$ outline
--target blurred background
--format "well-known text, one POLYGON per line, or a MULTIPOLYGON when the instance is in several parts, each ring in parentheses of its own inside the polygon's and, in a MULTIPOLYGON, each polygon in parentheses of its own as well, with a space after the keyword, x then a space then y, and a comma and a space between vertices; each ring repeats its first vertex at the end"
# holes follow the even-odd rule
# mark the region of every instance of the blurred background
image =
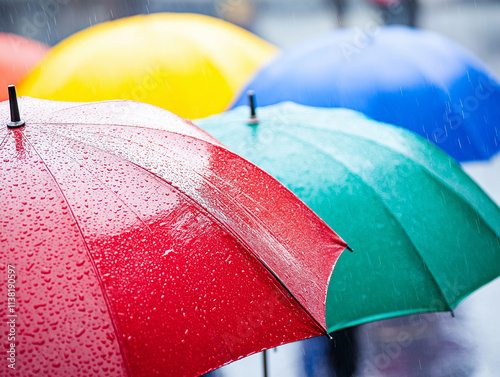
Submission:
POLYGON ((224 19, 247 29, 280 47, 288 47, 340 26, 356 27, 365 32, 380 24, 389 23, 413 24, 421 28, 439 32, 457 41, 475 53, 495 71, 500 73, 500 0, 407 0, 401 3, 395 0, 172 0, 0 0, 0 31, 19 34, 53 45, 72 34, 95 24, 114 19, 133 15, 160 12, 190 12, 204 14, 224 19))
MULTIPOLYGON (((36 0, 0 0, 0 32, 10 32, 38 40, 52 46, 78 31, 101 22, 134 15, 161 12, 188 12, 205 14, 233 22, 281 48, 286 48, 339 27, 352 27, 359 30, 360 36, 376 32, 378 25, 400 23, 438 32, 458 42, 473 52, 500 77, 500 0, 235 0, 36 0)), ((487 377, 500 375, 500 323, 498 316, 500 305, 500 283, 496 281, 481 289, 458 306, 453 319, 449 313, 428 314, 381 321, 359 326, 353 335, 359 346, 356 371, 351 375, 400 377, 405 376, 464 376, 487 377)), ((329 340, 321 338, 294 343, 268 352, 269 376, 337 376, 329 363, 329 340)), ((492 163, 469 163, 463 165, 465 170, 500 204, 500 160, 498 156, 492 163)), ((262 376, 262 354, 240 360, 212 374, 219 376, 262 376)))

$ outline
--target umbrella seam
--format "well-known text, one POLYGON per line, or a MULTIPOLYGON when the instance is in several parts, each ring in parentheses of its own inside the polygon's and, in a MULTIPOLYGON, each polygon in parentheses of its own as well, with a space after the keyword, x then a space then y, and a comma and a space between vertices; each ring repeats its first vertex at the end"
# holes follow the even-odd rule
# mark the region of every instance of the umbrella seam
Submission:
MULTIPOLYGON (((151 232, 152 232, 150 228, 133 209, 126 203, 109 187, 100 179, 94 174, 86 168, 82 168, 85 170, 91 175, 104 187, 115 197, 122 203, 123 203, 126 208, 137 217, 137 219, 151 232)), ((50 133, 59 137, 64 138, 68 140, 76 141, 78 141, 74 139, 57 133, 53 133, 43 130, 45 131, 41 131, 45 133, 50 133)), ((70 159, 76 162, 78 161, 73 158, 74 157, 68 156, 66 156, 70 159)), ((85 144, 92 147, 94 147, 93 146, 89 144, 85 144)))
MULTIPOLYGON (((479 221, 485 225, 493 234, 496 239, 500 241, 498 234, 493 228, 491 219, 489 224, 484 217, 492 212, 498 218, 498 212, 488 208, 488 204, 497 208, 489 197, 481 197, 482 191, 474 181, 462 171, 456 162, 438 148, 424 140, 421 136, 415 135, 409 131, 394 127, 394 137, 397 136, 397 141, 404 141, 403 145, 408 145, 402 137, 407 136, 409 140, 418 142, 423 145, 418 148, 417 158, 424 161, 422 165, 422 173, 428 175, 437 182, 442 183, 446 191, 453 192, 460 201, 475 213, 479 221), (440 158, 446 156, 452 172, 459 176, 461 172, 469 183, 474 185, 473 198, 479 203, 480 211, 462 195, 460 191, 455 192, 453 187, 439 176, 440 168, 426 167, 424 158, 420 157, 426 152, 437 152, 440 158)), ((313 130, 334 134, 339 134, 349 137, 356 137, 387 150, 392 154, 398 154, 401 158, 414 162, 421 162, 416 159, 412 160, 411 155, 407 150, 396 149, 391 146, 368 137, 364 134, 351 133, 349 128, 346 130, 332 129, 327 126, 321 127, 321 122, 328 124, 333 121, 323 113, 324 110, 312 110, 313 115, 320 115, 314 118, 315 123, 311 123, 310 117, 305 120, 301 119, 306 115, 305 109, 309 111, 308 107, 293 104, 292 108, 296 113, 283 111, 275 114, 270 109, 262 108, 263 121, 270 120, 270 126, 274 125, 273 119, 277 119, 285 125, 293 125, 289 128, 303 127, 313 130), (288 121, 286 114, 292 115, 293 122, 288 121), (300 126, 296 125, 302 120, 304 124, 300 126)), ((218 120, 217 115, 210 117, 205 120, 201 119, 199 123, 204 130, 218 130, 215 134, 223 140, 222 134, 228 136, 237 131, 244 123, 245 116, 248 111, 246 107, 241 107, 230 112, 234 114, 230 121, 218 120), (232 125, 229 128, 223 125, 232 125)), ((456 304, 448 306, 455 307, 473 292, 471 292, 456 300, 456 304)), ((391 125, 381 123, 381 130, 387 130, 391 125)), ((275 133, 281 131, 284 127, 276 127, 275 133)), ((297 135, 292 128, 288 135, 297 135)), ((364 117, 368 121, 373 122, 370 118, 364 117)), ((366 322, 365 321, 355 323, 357 324, 366 322)), ((446 308, 439 311, 446 311, 446 308)), ((492 280, 488 279, 485 283, 492 280)))
MULTIPOLYGON (((225 83, 228 90, 234 98, 238 85, 233 85, 231 84, 231 80, 228 79, 229 76, 233 76, 233 73, 230 74, 222 72, 224 67, 221 63, 221 59, 219 58, 218 54, 206 48, 206 45, 202 43, 202 41, 194 39, 192 34, 188 34, 186 35, 182 35, 184 41, 192 47, 197 48, 204 52, 204 57, 202 54, 201 59, 205 60, 207 65, 216 69, 219 74, 221 79, 225 83)), ((216 33, 220 35, 221 29, 218 28, 216 33)), ((258 64, 256 64, 255 71, 258 67, 258 64)), ((225 104, 224 109, 229 105, 225 104)), ((246 53, 247 58, 250 54, 246 53)), ((241 84, 238 86, 243 86, 241 84)), ((232 99, 230 98, 228 102, 232 99)))
MULTIPOLYGON (((338 129, 334 130, 326 128, 319 127, 309 124, 305 126, 310 129, 342 134, 348 137, 358 137, 369 143, 383 148, 392 152, 398 154, 407 160, 413 161, 409 155, 402 151, 392 148, 387 145, 379 143, 372 139, 359 134, 352 134, 338 129)), ((420 164, 423 168, 423 171, 434 178, 434 179, 443 184, 451 191, 454 189, 445 181, 441 179, 432 171, 422 163, 420 164)), ((475 210, 482 220, 494 234, 498 237, 497 233, 485 219, 479 211, 475 210)), ((98 124, 92 123, 47 123, 45 124, 62 125, 70 124, 77 125, 93 125, 98 126, 98 124)), ((195 136, 184 135, 177 132, 166 130, 161 130, 169 133, 183 136, 192 137, 199 140, 206 141, 195 136)), ((145 128, 132 125, 109 124, 109 126, 127 127, 136 128, 145 128)), ((465 197, 456 192, 453 193, 468 205, 472 207, 465 197)), ((467 175, 469 182, 473 183, 476 188, 481 189, 475 181, 474 181, 467 175)), ((417 139, 423 139, 421 136, 405 131, 417 139)), ((447 154, 446 157, 459 168, 461 167, 452 159, 447 154)), ((228 150, 227 146, 216 144, 210 141, 208 142, 218 146, 222 146, 228 150)), ((274 117, 280 117, 284 114, 279 114, 274 117)), ((435 147, 435 149, 443 153, 441 150, 435 147)), ((297 115, 302 115, 302 113, 297 113, 297 115)), ((232 123, 238 123, 237 121, 232 123)), ((113 136, 113 137, 117 138, 119 137, 113 136)))
MULTIPOLYGON (((176 132, 165 130, 160 131, 178 135, 183 137, 190 138, 200 141, 210 143, 217 147, 220 147, 228 150, 232 153, 235 153, 223 145, 214 143, 194 136, 181 134, 176 132)), ((265 227, 259 218, 255 216, 250 212, 243 208, 236 202, 235 204, 244 209, 246 213, 265 228, 265 227)), ((129 142, 134 144, 139 145, 138 143, 131 141, 125 139, 119 136, 111 135, 108 134, 107 137, 129 142)), ((109 126, 141 128, 144 129, 145 127, 132 126, 115 124, 109 126)), ((217 190, 223 194, 224 194, 214 186, 201 175, 196 171, 195 172, 197 175, 211 185, 217 190)), ((56 133, 52 134, 69 139, 74 140, 74 139, 62 134, 56 133)), ((87 123, 70 123, 76 125, 97 125, 94 123, 85 124, 87 123)), ((259 203, 254 203, 262 210, 267 211, 265 207, 259 203)), ((169 156, 172 160, 178 163, 182 163, 183 162, 171 156, 169 156)), ((269 232, 278 243, 282 243, 274 234, 269 232)), ((249 195, 245 193, 240 193, 248 199, 253 200, 249 195)), ((91 135, 94 133, 80 130, 81 133, 85 133, 91 135)), ((222 181, 223 180, 220 176, 216 175, 212 172, 213 175, 222 181)), ((155 143, 155 145, 161 148, 164 148, 164 146, 160 144, 155 143)), ((249 163, 258 168, 259 167, 251 162, 252 161, 245 160, 249 163)), ((92 146, 108 153, 108 152, 92 145, 92 146)), ((57 123, 58 126, 66 123, 57 123)), ((347 242, 345 245, 341 246, 347 246, 347 242)), ((56 124, 56 123, 50 123, 51 124, 56 124)), ((113 155, 117 155, 113 153, 113 155)))
MULTIPOLYGON (((493 229, 491 225, 487 222, 482 214, 472 206, 462 194, 458 192, 446 181, 442 179, 430 168, 420 161, 416 160, 420 165, 424 173, 431 177, 436 181, 442 184, 457 197, 468 206, 473 208, 474 210, 491 231, 499 238, 497 231, 493 229)), ((347 132, 340 130, 332 130, 315 126, 310 124, 305 127, 312 129, 335 133, 339 133, 343 135, 360 137, 368 143, 376 145, 399 155, 408 161, 413 162, 412 158, 406 153, 377 142, 362 135, 353 135, 347 132)), ((452 164, 462 172, 464 171, 457 162, 440 149, 432 144, 428 144, 433 147, 433 149, 438 151, 446 156, 452 164)), ((476 182, 465 173, 465 175, 470 183, 474 185, 474 187, 482 191, 482 190, 476 182)), ((418 140, 421 139, 425 140, 421 136, 410 133, 410 135, 418 140)), ((494 204, 492 200, 488 197, 489 200, 494 204)), ((424 143, 428 143, 427 139, 424 143)), ((498 207, 496 203, 494 207, 498 207)))
MULTIPOLYGON (((92 144, 87 143, 81 140, 77 140, 80 142, 91 147, 114 156, 135 166, 140 170, 145 172, 161 182, 166 184, 188 200, 196 208, 225 230, 232 235, 245 250, 255 257, 258 262, 276 279, 283 288, 313 321, 323 333, 327 333, 327 328, 322 326, 316 319, 290 291, 282 281, 277 276, 272 270, 260 257, 256 255, 238 234, 238 233, 228 226, 223 223, 220 219, 212 214, 200 204, 197 202, 186 193, 175 187, 161 177, 141 166, 116 154, 92 144)), ((47 131, 47 132, 67 139, 76 141, 76 139, 57 133, 47 131)), ((209 143, 219 148, 226 148, 191 136, 187 136, 201 141, 209 143)), ((272 232, 268 232, 281 246, 281 244, 272 232)), ((121 140, 126 140, 117 136, 107 135, 108 137, 112 137, 121 140)), ((137 144, 131 140, 127 142, 137 144)), ((179 162, 177 159, 172 158, 174 161, 179 162)), ((118 127, 122 125, 114 125, 118 127)))
MULTIPOLYGON (((208 211, 188 195, 171 185, 161 177, 153 173, 141 166, 120 156, 91 144, 85 143, 85 144, 102 151, 108 153, 132 164, 156 177, 169 185, 189 199, 192 203, 196 203, 196 207, 203 209, 203 212, 209 214, 211 218, 216 219, 218 223, 236 237, 237 232, 231 229, 215 216, 208 211)), ((324 331, 326 331, 326 325, 324 328, 305 307, 291 292, 266 263, 252 251, 250 247, 245 246, 245 249, 253 255, 280 283, 284 288, 313 320, 324 331)), ((271 232, 264 226, 260 220, 250 213, 247 209, 242 207, 239 203, 232 201, 235 205, 244 210, 254 221, 258 222, 279 245, 283 243, 271 232)), ((193 171, 208 184, 216 189, 212 184, 196 171, 193 171)), ((205 142, 207 141, 188 135, 177 134, 182 136, 191 138, 205 142)), ((107 137, 113 138, 124 141, 123 137, 112 135, 107 135, 107 137)), ((62 137, 73 140, 73 138, 57 133, 52 133, 62 137)), ((219 145, 208 142, 216 147, 228 149, 219 145)), ((169 156, 175 162, 179 163, 182 162, 170 156, 169 156)), ((322 289, 314 281, 314 283, 318 290, 322 289)), ((126 140, 127 142, 140 145, 133 141, 126 140)), ((83 123, 73 123, 76 125, 87 125, 83 123)), ((120 127, 123 126, 119 124, 109 125, 120 127)), ((163 145, 154 143, 157 146, 163 148, 163 145)), ((144 128, 146 127, 131 126, 137 128, 144 128)), ((84 133, 91 134, 90 132, 80 131, 84 133)), ((240 243, 244 242, 239 236, 240 243)), ((90 123, 89 125, 97 125, 94 123, 90 123)), ((163 131, 166 132, 175 133, 170 131, 163 131)), ((62 125, 65 123, 57 123, 62 125)), ((345 245, 340 244, 345 248, 345 245)), ((80 142, 84 143, 83 141, 79 140, 80 142)))
MULTIPOLYGON (((321 329, 326 330, 318 322, 314 317, 299 301, 291 292, 281 280, 267 264, 259 257, 253 252, 252 252, 250 247, 246 247, 250 253, 256 257, 261 263, 276 279, 286 290, 299 304, 303 309, 314 321, 321 329)), ((267 232, 279 245, 283 245, 274 234, 268 230, 262 222, 248 211, 246 207, 239 206, 239 203, 235 202, 236 205, 243 210, 257 222, 260 224, 263 229, 267 230, 267 232)), ((209 182, 210 181, 205 180, 214 190, 218 191, 223 194, 216 186, 209 182)), ((321 288, 315 281, 314 284, 319 291, 321 288)), ((233 230, 225 225, 221 221, 221 225, 228 229, 233 230)), ((232 234, 237 235, 237 231, 231 231, 232 234)), ((243 238, 242 240, 241 238, 240 243, 244 244, 243 238)), ((217 219, 214 215, 213 217, 217 219)))
MULTIPOLYGON (((236 231, 227 225, 216 216, 210 212, 186 193, 173 186, 161 177, 146 169, 141 166, 131 162, 140 169, 145 171, 158 180, 165 183, 174 189, 193 204, 199 211, 205 214, 221 227, 233 236, 244 249, 256 258, 259 262, 280 284, 285 290, 311 318, 321 330, 326 331, 326 330, 315 318, 291 292, 288 288, 269 266, 258 256, 252 250, 236 231)), ((267 231, 272 238, 282 245, 272 232, 267 231)), ((209 181, 205 181, 213 187, 209 181)), ((244 207, 246 213, 250 213, 245 208, 244 207)))
MULTIPOLYGON (((236 203, 240 208, 244 209, 246 213, 250 216, 257 222, 265 228, 264 224, 255 216, 237 203, 236 203)), ((182 134, 170 131, 163 131, 185 137, 191 137, 197 140, 206 141, 192 136, 182 134)), ((76 139, 57 133, 50 133, 69 140, 77 141, 76 139)), ((209 184, 216 190, 223 193, 214 186, 201 175, 195 171, 197 175, 209 184)), ((110 153, 107 151, 90 144, 82 142, 81 140, 78 141, 87 145, 107 153, 110 153)), ((108 137, 120 140, 126 140, 121 137, 112 135, 106 135, 108 137)), ((113 153, 111 153, 115 156, 122 158, 122 159, 131 163, 138 167, 142 167, 113 153)), ((268 231, 269 235, 270 233, 276 241, 281 244, 280 240, 273 234, 268 231)), ((97 125, 93 123, 88 124, 82 123, 71 123, 77 125, 97 125)), ((262 211, 266 208, 259 203, 255 203, 262 211)), ((182 162, 170 156, 169 156, 172 160, 178 163, 182 162)), ((253 199, 245 193, 242 194, 249 199, 253 199)), ((109 126, 116 126, 121 127, 123 126, 118 124, 114 124, 109 126)), ((82 133, 91 134, 91 132, 81 131, 82 133)), ((132 126, 130 127, 137 128, 143 128, 145 127, 132 126)), ((160 144, 155 144, 155 145, 159 147, 164 147, 160 144)), ((132 141, 128 142, 138 145, 140 145, 132 141)), ((214 174, 214 176, 222 180, 219 176, 214 174)), ((127 206, 131 211, 135 214, 135 213, 131 208, 127 206)), ((215 146, 222 147, 222 146, 215 144, 215 146)), ((63 123, 56 123, 60 125, 63 125, 63 123)), ((162 179, 162 183, 166 181, 162 179)), ((149 228, 145 223, 143 224, 149 228)), ((57 124, 55 123, 49 123, 52 124, 57 124)), ((142 169, 147 171, 147 169, 142 169)), ((97 177, 97 179, 102 183, 97 177)), ((113 190, 107 188, 111 191, 113 190)), ((138 215, 136 216, 140 219, 138 215)), ((113 193, 115 196, 117 195, 113 193)), ((88 173, 92 174, 91 172, 88 173)))
MULTIPOLYGON (((190 135, 184 134, 180 132, 158 128, 140 126, 128 124, 123 124, 111 123, 107 124, 89 123, 80 123, 64 122, 60 123, 47 121, 49 122, 36 122, 40 124, 60 126, 75 125, 93 126, 100 127, 106 126, 113 127, 122 127, 142 129, 155 130, 177 135, 185 137, 189 137, 206 142, 210 143, 214 145, 228 149, 228 148, 219 141, 215 139, 209 134, 207 132, 202 130, 199 126, 195 125, 199 129, 205 134, 206 139, 201 138, 201 135, 190 135)), ((104 102, 120 102, 118 101, 101 101, 104 102)), ((179 120, 185 121, 185 119, 179 117, 178 116, 179 120)), ((81 131, 89 134, 93 134, 91 132, 81 131)), ((188 121, 187 125, 193 125, 195 123, 191 124, 188 121)), ((59 133, 55 133, 53 134, 60 135, 59 133)), ((66 109, 60 110, 62 111, 66 109)), ((116 138, 116 136, 112 136, 116 138)))
MULTIPOLYGON (((424 174, 428 175, 430 178, 439 183, 445 184, 445 186, 451 194, 457 197, 457 199, 464 203, 474 211, 478 217, 494 235, 500 242, 500 236, 484 218, 481 213, 477 210, 461 195, 455 191, 448 185, 437 177, 431 172, 424 168, 424 174)), ((471 180, 475 185, 477 185, 476 181, 471 180)))
MULTIPOLYGON (((141 166, 131 162, 140 169, 150 174, 158 180, 165 183, 174 189, 196 207, 199 211, 203 213, 222 228, 232 235, 245 250, 255 257, 258 262, 276 279, 285 290, 298 304, 324 333, 326 330, 315 318, 291 292, 281 280, 267 264, 258 256, 252 250, 236 231, 227 225, 188 195, 188 194, 176 188, 161 177, 146 169, 141 166)), ((268 231, 268 232, 275 240, 279 242, 274 235, 274 234, 268 231)))
MULTIPOLYGON (((359 178, 368 188, 376 194, 375 197, 378 198, 389 215, 394 219, 396 223, 403 232, 415 251, 415 252, 426 267, 429 274, 434 282, 440 293, 442 297, 446 303, 451 312, 452 309, 443 291, 422 255, 419 252, 413 241, 409 235, 404 227, 398 221, 396 217, 389 208, 384 201, 373 187, 368 184, 361 176, 353 171, 346 165, 335 157, 334 155, 315 145, 303 139, 298 135, 294 134, 295 137, 305 144, 307 144, 315 148, 322 153, 326 155, 336 161, 352 174, 359 178)), ((293 137, 290 133, 285 130, 283 132, 290 137, 293 137)))
POLYGON ((129 366, 126 355, 121 344, 121 339, 117 330, 116 321, 114 317, 110 302, 106 292, 103 288, 104 284, 92 257, 87 243, 77 219, 67 198, 52 172, 41 156, 30 142, 23 132, 22 137, 38 156, 43 164, 46 168, 48 173, 57 187, 68 207, 70 213, 75 222, 77 228, 83 243, 87 252, 87 256, 92 264, 94 272, 99 283, 105 304, 108 310, 108 312, 115 334, 125 368, 128 377, 132 376, 129 369, 129 366))
MULTIPOLYGON (((152 234, 153 232, 150 228, 130 206, 126 203, 118 196, 104 183, 91 172, 88 169, 84 168, 90 174, 101 184, 124 204, 138 219, 142 223, 143 223, 147 230, 152 234)), ((92 144, 84 143, 88 146, 97 150, 108 153, 123 160, 128 162, 137 168, 141 168, 140 166, 131 161, 126 160, 123 158, 100 148, 99 148, 92 144)), ((234 355, 230 351, 229 347, 227 345, 225 341, 224 344, 227 352, 231 359, 234 359, 234 355)), ((56 133, 51 133, 51 134, 59 136, 68 140, 78 141, 70 137, 56 133)), ((217 330, 220 340, 223 340, 223 338, 217 330)), ((196 203, 193 199, 189 198, 192 203, 196 203)), ((77 161, 70 156, 68 157, 74 161, 77 161)), ((162 183, 167 183, 163 180, 161 180, 162 183)), ((207 211, 199 211, 204 213, 207 211)), ((155 174, 154 178, 158 177, 155 174)), ((122 139, 115 136, 115 138, 122 139)), ((146 171, 146 169, 140 169, 146 171)), ((197 206, 195 207, 200 210, 197 206)), ((81 233, 81 229, 79 228, 79 229, 81 233)), ((208 325, 206 321, 204 322, 208 325)))
POLYGON ((6 144, 8 139, 9 133, 8 131, 6 132, 4 137, 0 143, 0 150, 2 150, 6 144))

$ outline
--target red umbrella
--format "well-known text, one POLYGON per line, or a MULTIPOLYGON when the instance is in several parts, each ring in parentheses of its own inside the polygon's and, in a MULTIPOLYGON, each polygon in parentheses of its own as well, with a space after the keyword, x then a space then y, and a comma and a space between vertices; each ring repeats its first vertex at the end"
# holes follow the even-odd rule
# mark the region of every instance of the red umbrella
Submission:
MULTIPOLYGON (((7 269, 17 290, 14 310, 10 313, 15 321, 14 341, 9 345, 16 375, 85 376, 191 376, 198 375, 258 351, 296 340, 325 334, 325 300, 329 278, 335 262, 346 245, 330 228, 289 191, 257 167, 229 151, 191 123, 150 105, 121 101, 90 103, 63 103, 24 98, 20 100, 25 126, 16 113, 16 103, 13 96, 11 122, 1 130, 0 190, 3 210, 0 245, 1 270, 7 269)), ((9 116, 8 102, 0 103, 0 116, 7 121, 9 116)))
POLYGON ((8 93, 6 89, 9 84, 16 84, 39 62, 49 49, 49 46, 37 41, 13 34, 7 33, 0 33, 0 101, 8 100, 8 93))

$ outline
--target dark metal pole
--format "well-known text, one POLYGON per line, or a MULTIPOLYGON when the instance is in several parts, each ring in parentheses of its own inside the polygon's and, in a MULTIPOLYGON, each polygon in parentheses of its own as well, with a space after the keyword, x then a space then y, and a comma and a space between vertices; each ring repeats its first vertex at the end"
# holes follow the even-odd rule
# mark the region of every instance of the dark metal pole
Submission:
POLYGON ((20 117, 20 114, 18 105, 16 92, 15 87, 14 85, 9 85, 8 88, 9 99, 11 118, 11 122, 7 122, 7 127, 12 129, 22 127, 26 124, 25 123, 20 117))
POLYGON ((248 124, 256 124, 260 121, 259 120, 256 115, 256 106, 255 93, 251 90, 250 89, 247 93, 249 98, 249 104, 251 113, 250 117, 248 121, 248 124))
POLYGON ((264 377, 268 377, 267 366, 267 350, 264 350, 263 353, 263 363, 264 377))

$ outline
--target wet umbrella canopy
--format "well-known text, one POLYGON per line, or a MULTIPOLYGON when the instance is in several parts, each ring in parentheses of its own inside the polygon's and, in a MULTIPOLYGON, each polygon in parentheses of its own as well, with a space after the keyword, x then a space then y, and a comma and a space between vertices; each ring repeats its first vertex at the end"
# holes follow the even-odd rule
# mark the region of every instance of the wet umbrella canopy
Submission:
MULTIPOLYGON (((401 126, 421 135, 437 145, 459 161, 488 159, 500 149, 500 85, 489 70, 476 57, 453 41, 432 32, 402 27, 387 27, 378 29, 375 36, 359 35, 359 29, 341 29, 284 51, 260 71, 246 87, 259 93, 259 105, 265 106, 285 101, 320 107, 342 107, 359 111, 377 120, 401 126)), ((247 105, 245 90, 236 101, 234 106, 247 105)))
POLYGON ((8 99, 7 85, 16 85, 42 58, 48 50, 48 46, 40 42, 10 33, 0 33, 0 102, 8 99))
POLYGON ((323 109, 285 103, 258 109, 255 119, 248 123, 250 112, 246 106, 225 113, 196 121, 198 125, 236 152, 253 162, 287 186, 353 247, 355 253, 344 253, 337 264, 328 290, 326 320, 329 332, 375 320, 414 313, 453 310, 468 294, 500 275, 500 210, 448 155, 421 138, 403 129, 376 122, 356 112, 345 109, 323 109))
POLYGON ((223 111, 232 98, 259 66, 269 59, 275 51, 275 47, 243 29, 224 21, 202 15, 163 13, 144 16, 137 16, 104 23, 84 30, 68 38, 54 47, 40 66, 29 75, 19 86, 19 94, 39 98, 63 101, 86 101, 128 99, 152 104, 166 109, 186 118, 203 117, 223 111))
POLYGON ((79 376, 195 376, 263 349, 325 333, 325 299, 331 271, 345 244, 330 228, 288 190, 258 168, 229 151, 194 125, 166 111, 149 105, 123 101, 92 103, 64 103, 25 98, 20 99, 22 121, 9 118, 9 103, 0 103, 0 118, 9 123, 0 132, 2 217, 0 258, 17 269, 17 368, 12 375, 79 376))

